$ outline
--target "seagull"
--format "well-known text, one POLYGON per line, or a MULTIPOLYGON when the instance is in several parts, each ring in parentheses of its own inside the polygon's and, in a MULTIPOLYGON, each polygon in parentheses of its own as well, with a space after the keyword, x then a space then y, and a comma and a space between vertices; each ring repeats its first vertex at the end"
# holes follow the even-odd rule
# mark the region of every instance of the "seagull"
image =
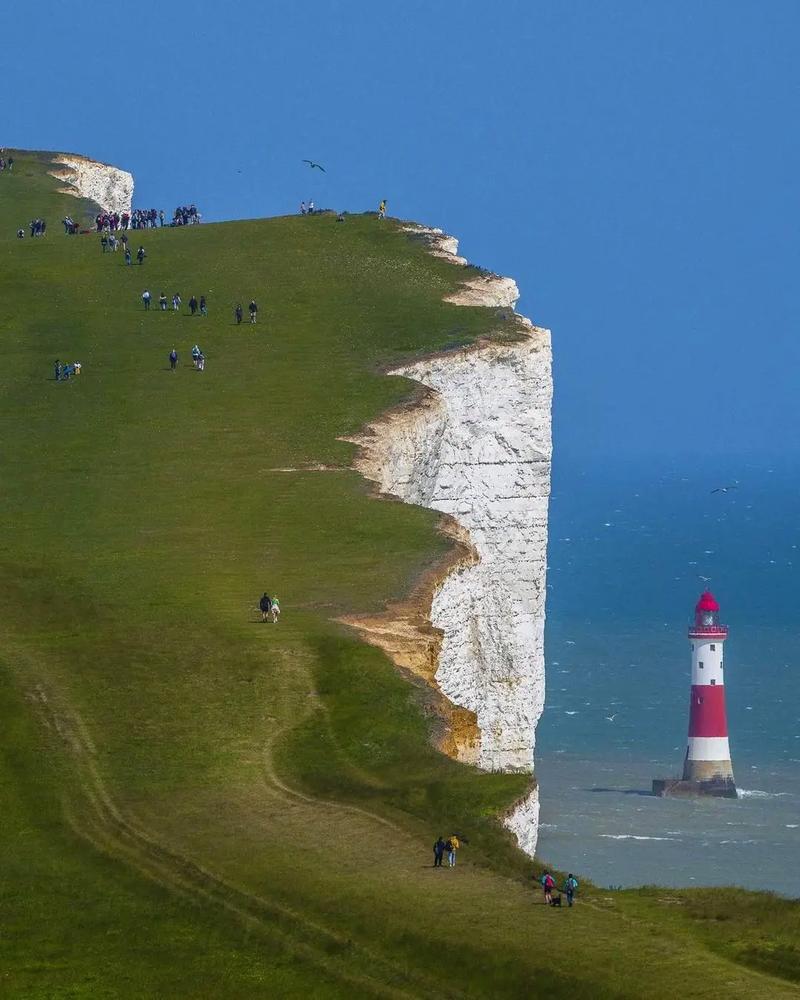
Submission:
POLYGON ((718 492, 725 493, 738 488, 738 484, 732 484, 730 485, 716 488, 710 491, 711 494, 720 493, 718 492))
POLYGON ((613 715, 605 717, 607 721, 611 722, 613 723, 618 713, 614 713, 613 715))
POLYGON ((317 163, 308 159, 303 159, 302 162, 308 164, 311 169, 319 169, 323 172, 326 172, 324 167, 317 163))
POLYGON ((698 574, 698 578, 705 583, 709 583, 711 579, 712 578, 701 575, 698 574))

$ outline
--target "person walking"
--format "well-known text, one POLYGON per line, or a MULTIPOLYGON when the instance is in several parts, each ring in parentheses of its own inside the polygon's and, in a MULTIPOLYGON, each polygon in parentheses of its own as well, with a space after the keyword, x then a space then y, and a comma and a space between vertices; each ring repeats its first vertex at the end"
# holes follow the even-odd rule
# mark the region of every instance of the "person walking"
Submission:
POLYGON ((460 846, 459 838, 455 834, 450 837, 445 846, 448 857, 448 863, 449 867, 456 867, 456 854, 460 846))
POLYGON ((255 300, 251 300, 249 307, 250 323, 255 324, 257 320, 257 316, 258 308, 255 300))
POLYGON ((151 298, 151 294, 148 289, 144 289, 146 290, 142 294, 142 298, 144 305, 146 311, 150 309, 151 298))
POLYGON ((271 600, 271 609, 270 609, 272 621, 273 623, 277 623, 281 612, 278 596, 274 596, 271 600))
POLYGON ((178 355, 174 347, 170 352, 169 357, 170 367, 172 371, 176 370, 178 359, 178 355))
POLYGON ((208 316, 207 309, 207 305, 205 296, 201 295, 199 303, 199 308, 201 316, 208 316))
POLYGON ((568 906, 572 908, 574 895, 578 887, 578 882, 572 873, 569 873, 564 883, 563 890, 567 898, 568 906))
POLYGON ((434 860, 434 867, 442 867, 443 856, 446 848, 446 844, 440 834, 433 846, 434 860))
POLYGON ((179 311, 182 302, 180 294, 176 292, 172 298, 173 311, 179 311))
POLYGON ((56 381, 60 381, 62 374, 62 366, 60 360, 56 360, 54 367, 54 373, 56 381))
POLYGON ((125 251, 125 265, 132 265, 132 255, 129 247, 126 246, 125 251))
POLYGON ((204 371, 206 358, 202 351, 197 358, 197 367, 198 371, 204 371))
POLYGON ((163 290, 159 297, 159 304, 161 311, 167 311, 167 298, 163 290))
POLYGON ((382 199, 379 205, 378 218, 381 219, 385 219, 386 215, 386 211, 387 205, 386 199, 382 199))
POLYGON ((198 304, 196 297, 193 294, 190 298, 188 303, 191 315, 194 316, 197 310, 198 304))
POLYGON ((304 201, 301 201, 300 206, 300 214, 305 216, 306 212, 306 206, 304 201))
POLYGON ((540 880, 543 889, 545 904, 552 904, 552 891, 555 886, 555 881, 549 871, 545 870, 540 880))
POLYGON ((236 325, 240 325, 242 321, 243 315, 243 310, 240 303, 235 306, 235 317, 236 325))
POLYGON ((108 245, 108 237, 104 231, 100 241, 102 253, 106 253, 108 245))
POLYGON ((259 606, 262 616, 262 622, 266 622, 268 621, 272 605, 272 601, 265 591, 259 602, 259 606))
POLYGON ((146 255, 144 248, 140 245, 137 251, 137 260, 139 265, 142 265, 146 255))

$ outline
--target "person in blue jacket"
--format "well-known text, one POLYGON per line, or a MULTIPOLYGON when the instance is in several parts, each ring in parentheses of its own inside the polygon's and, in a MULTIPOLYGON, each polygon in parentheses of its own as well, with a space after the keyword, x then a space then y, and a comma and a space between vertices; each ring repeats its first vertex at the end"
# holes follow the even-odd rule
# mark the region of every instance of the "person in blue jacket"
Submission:
POLYGON ((563 890, 566 895, 569 907, 572 907, 574 895, 578 887, 578 882, 572 873, 569 873, 564 883, 563 890))

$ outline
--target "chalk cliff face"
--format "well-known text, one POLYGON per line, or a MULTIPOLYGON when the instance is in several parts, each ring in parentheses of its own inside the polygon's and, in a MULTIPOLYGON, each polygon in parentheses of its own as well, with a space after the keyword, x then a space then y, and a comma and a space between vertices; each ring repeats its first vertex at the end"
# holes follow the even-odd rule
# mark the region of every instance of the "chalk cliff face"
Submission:
POLYGON ((51 175, 64 182, 61 192, 88 199, 94 202, 106 212, 130 212, 131 208, 134 182, 131 174, 118 168, 74 154, 59 154, 53 161, 57 168, 50 171, 51 175))
MULTIPOLYGON (((512 343, 485 343, 460 351, 435 356, 390 373, 411 378, 431 390, 418 407, 396 412, 371 426, 359 442, 363 450, 357 466, 383 490, 410 502, 445 512, 464 530, 476 558, 459 561, 436 589, 431 602, 430 622, 442 635, 434 681, 452 703, 475 714, 478 736, 459 745, 455 755, 488 770, 534 771, 535 730, 544 702, 543 644, 547 526, 551 446, 551 367, 550 334, 519 316, 520 339, 512 343)), ((513 308, 519 294, 513 280, 489 275, 468 280, 450 300, 459 304, 513 308)), ((505 821, 526 851, 535 850, 539 801, 535 788, 505 821)), ((432 252, 455 259, 456 241, 434 230, 430 236, 432 252)))

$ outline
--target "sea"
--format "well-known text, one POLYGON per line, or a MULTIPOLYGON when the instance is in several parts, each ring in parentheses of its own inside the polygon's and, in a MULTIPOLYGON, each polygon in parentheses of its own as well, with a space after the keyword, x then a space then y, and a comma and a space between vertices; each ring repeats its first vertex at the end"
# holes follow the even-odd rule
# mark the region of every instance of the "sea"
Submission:
POLYGON ((546 707, 537 730, 536 766, 541 798, 539 857, 560 868, 580 872, 603 887, 736 885, 800 896, 800 471, 743 459, 712 463, 700 457, 681 461, 567 462, 555 466, 550 521, 546 649, 546 707), (730 627, 725 653, 728 725, 738 799, 669 799, 651 795, 652 778, 680 776, 686 746, 690 677, 690 650, 686 632, 698 596, 708 586, 721 605, 721 620, 730 627))

